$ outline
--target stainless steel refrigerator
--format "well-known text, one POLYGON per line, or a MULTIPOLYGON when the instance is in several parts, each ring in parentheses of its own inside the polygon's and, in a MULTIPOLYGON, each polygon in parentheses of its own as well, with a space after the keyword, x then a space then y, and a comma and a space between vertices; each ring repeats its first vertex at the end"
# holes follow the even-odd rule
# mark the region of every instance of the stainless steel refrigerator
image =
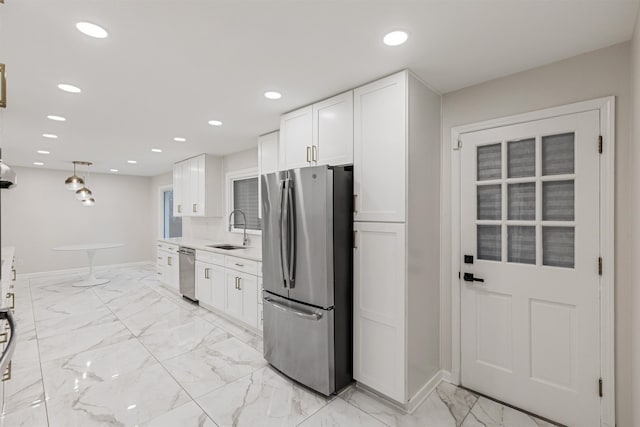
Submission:
POLYGON ((352 216, 353 206, 353 178, 351 167, 317 166, 267 174, 261 177, 262 194, 263 310, 264 356, 269 363, 287 376, 325 395, 334 394, 352 381, 352 370, 353 228, 352 216))

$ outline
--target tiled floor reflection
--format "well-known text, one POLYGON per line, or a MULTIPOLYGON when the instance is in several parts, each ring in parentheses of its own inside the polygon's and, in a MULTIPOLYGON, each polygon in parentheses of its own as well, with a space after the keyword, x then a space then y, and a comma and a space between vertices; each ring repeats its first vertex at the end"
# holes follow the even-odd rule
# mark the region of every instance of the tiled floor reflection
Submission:
POLYGON ((328 400, 294 383, 268 367, 262 356, 262 338, 215 314, 188 303, 157 282, 153 265, 139 267, 115 268, 100 274, 111 279, 111 283, 93 288, 78 288, 71 285, 81 277, 75 274, 17 281, 16 286, 16 314, 18 318, 18 344, 14 358, 12 379, 5 383, 5 413, 0 418, 0 427, 17 426, 33 427, 152 426, 160 427, 269 426, 443 426, 495 426, 532 427, 548 425, 539 420, 445 383, 441 384, 412 415, 408 415, 353 387, 328 400))

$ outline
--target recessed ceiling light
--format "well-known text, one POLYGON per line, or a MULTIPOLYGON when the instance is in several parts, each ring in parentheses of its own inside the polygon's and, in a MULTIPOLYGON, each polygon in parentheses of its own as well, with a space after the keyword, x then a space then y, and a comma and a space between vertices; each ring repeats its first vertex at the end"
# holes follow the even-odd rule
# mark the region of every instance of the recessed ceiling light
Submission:
POLYGON ((38 150, 37 153, 40 154, 46 154, 44 155, 50 154, 50 152, 45 150, 38 150))
POLYGON ((213 126, 221 126, 222 124, 222 122, 217 120, 211 120, 207 122, 209 123, 208 124, 212 125, 213 126))
POLYGON ((51 120, 63 122, 66 121, 66 118, 61 116, 50 115, 46 117, 51 120))
POLYGON ((43 166, 45 164, 41 162, 33 162, 33 165, 39 166, 43 166))
POLYGON ((107 31, 103 28, 95 24, 88 22, 77 22, 76 27, 79 31, 88 36, 101 39, 106 38, 108 35, 107 31))
POLYGON ((81 89, 75 86, 68 84, 64 84, 64 83, 58 85, 58 88, 66 92, 73 93, 80 93, 81 91, 81 89))
POLYGON ((186 142, 186 138, 180 137, 176 137, 172 139, 175 141, 178 142, 186 142))
POLYGON ((127 162, 130 164, 135 164, 138 162, 135 160, 128 160, 127 162))
POLYGON ((53 139, 57 139, 58 137, 57 135, 53 134, 48 134, 46 133, 42 135, 45 138, 53 139))
POLYGON ((402 44, 406 42, 408 38, 408 34, 403 31, 394 31, 385 35, 383 40, 386 45, 391 46, 397 46, 402 44))
POLYGON ((151 150, 152 152, 157 153, 162 153, 162 150, 160 149, 155 148, 151 150))
POLYGON ((115 173, 119 171, 118 169, 110 169, 110 173, 111 172, 115 173))
POLYGON ((268 91, 264 93, 264 95, 265 97, 272 100, 280 99, 282 97, 281 93, 274 91, 268 91))

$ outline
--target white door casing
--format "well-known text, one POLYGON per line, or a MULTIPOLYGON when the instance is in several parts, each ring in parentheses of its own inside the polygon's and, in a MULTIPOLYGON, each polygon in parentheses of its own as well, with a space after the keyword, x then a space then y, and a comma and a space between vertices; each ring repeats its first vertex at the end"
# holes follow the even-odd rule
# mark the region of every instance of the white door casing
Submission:
POLYGON ((559 422, 571 425, 613 425, 613 289, 600 288, 603 283, 613 283, 613 271, 605 269, 603 277, 598 274, 598 258, 605 254, 609 266, 613 264, 612 224, 613 199, 605 194, 613 188, 613 162, 604 156, 613 152, 613 133, 610 125, 613 114, 613 98, 607 98, 453 129, 452 136, 461 141, 461 148, 453 153, 454 181, 453 218, 459 218, 458 226, 454 223, 454 269, 461 273, 461 280, 454 280, 453 299, 454 347, 452 379, 470 388, 559 422), (598 395, 598 381, 603 376, 607 382, 604 399, 598 395), (608 146, 598 155, 598 138, 602 133, 608 146), (486 281, 482 282, 464 281, 464 272, 486 281), (465 264, 463 255, 473 255, 473 264, 465 264))

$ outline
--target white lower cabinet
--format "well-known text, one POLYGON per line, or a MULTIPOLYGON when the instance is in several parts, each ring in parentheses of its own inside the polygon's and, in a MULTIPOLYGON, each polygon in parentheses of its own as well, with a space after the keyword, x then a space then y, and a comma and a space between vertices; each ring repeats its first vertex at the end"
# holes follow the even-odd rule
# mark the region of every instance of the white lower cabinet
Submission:
POLYGON ((257 277, 231 270, 227 270, 226 277, 226 289, 227 293, 226 298, 226 312, 257 329, 258 324, 257 319, 258 306, 257 289, 257 277))
POLYGON ((353 224, 356 232, 355 241, 354 262, 354 377, 357 381, 374 389, 399 402, 405 402, 405 332, 405 225, 396 223, 357 223, 353 224))
POLYGON ((161 242, 158 243, 157 258, 157 274, 160 281, 178 292, 179 289, 179 262, 178 245, 175 245, 161 242))
POLYGON ((196 251, 196 297, 205 308, 214 308, 254 328, 261 330, 261 302, 258 282, 259 278, 254 274, 226 267, 224 265, 233 266, 238 265, 237 269, 248 269, 253 272, 259 264, 254 261, 228 256, 218 256, 210 257, 211 253, 196 251), (222 265, 211 264, 215 261, 222 265))

